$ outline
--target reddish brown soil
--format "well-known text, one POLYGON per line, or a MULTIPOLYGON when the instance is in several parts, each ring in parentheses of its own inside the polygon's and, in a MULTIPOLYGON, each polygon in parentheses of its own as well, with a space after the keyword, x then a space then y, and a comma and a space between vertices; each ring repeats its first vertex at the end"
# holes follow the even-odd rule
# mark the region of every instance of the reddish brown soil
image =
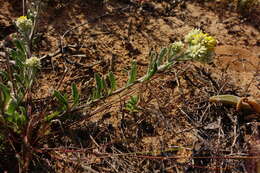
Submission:
MULTIPOLYGON (((64 54, 41 60, 43 65, 33 96, 40 101, 51 95, 54 88, 69 93, 71 83, 75 82, 80 90, 83 98, 88 98, 94 85, 93 74, 97 72, 104 75, 112 70, 116 76, 119 88, 124 86, 127 80, 127 72, 133 59, 138 61, 138 76, 145 74, 148 63, 148 54, 151 49, 158 50, 174 41, 179 40, 193 28, 199 28, 213 36, 218 40, 218 45, 215 50, 216 55, 213 63, 209 65, 191 62, 181 63, 164 73, 156 75, 152 81, 137 86, 119 95, 108 99, 80 112, 88 117, 74 123, 69 122, 65 124, 63 128, 57 127, 56 132, 48 136, 51 141, 44 139, 42 146, 50 148, 49 159, 44 157, 45 162, 41 166, 57 172, 156 172, 207 172, 211 171, 238 172, 243 172, 243 160, 207 159, 196 159, 191 157, 206 156, 234 155, 248 152, 243 134, 239 134, 239 140, 234 140, 233 128, 242 128, 235 132, 247 127, 243 121, 236 124, 230 116, 240 116, 232 109, 208 103, 209 96, 228 93, 260 99, 260 18, 258 11, 253 10, 245 17, 240 13, 234 12, 226 6, 224 8, 213 2, 205 3, 191 2, 171 4, 166 1, 146 2, 142 7, 139 3, 134 4, 127 1, 113 0, 102 5, 98 2, 90 1, 76 0, 60 2, 55 1, 43 7, 40 17, 38 32, 39 40, 34 48, 34 54, 40 57, 57 51, 61 45, 73 45, 64 54), (124 110, 123 106, 129 96, 138 94, 141 99, 139 106, 141 110, 137 113, 130 113, 124 110), (70 152, 55 150, 51 148, 70 148, 85 149, 83 153, 74 151, 70 152), (69 32, 63 39, 63 34, 70 29, 81 24, 85 24, 69 32), (168 156, 174 158, 162 160, 160 156, 168 156), (138 153, 128 157, 122 153, 138 153), (210 128, 218 125, 222 128, 210 128), (123 154, 121 157, 112 154, 123 154), (141 158, 147 155, 151 158, 141 158), (65 60, 70 59, 74 64, 65 60)), ((0 10, 0 35, 2 39, 8 35, 4 28, 11 26, 13 21, 22 14, 21 1, 3 1, 0 10)))

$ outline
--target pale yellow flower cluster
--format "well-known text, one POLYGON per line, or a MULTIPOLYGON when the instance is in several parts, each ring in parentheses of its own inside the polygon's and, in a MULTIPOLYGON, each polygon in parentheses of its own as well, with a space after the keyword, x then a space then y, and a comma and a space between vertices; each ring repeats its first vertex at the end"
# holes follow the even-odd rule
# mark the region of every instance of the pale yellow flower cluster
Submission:
POLYGON ((198 60, 196 59, 201 59, 206 55, 207 51, 208 50, 204 47, 206 46, 202 46, 199 44, 197 45, 195 45, 188 48, 187 51, 188 55, 193 59, 198 60))
POLYGON ((189 43, 193 43, 191 42, 193 41, 195 36, 203 32, 200 31, 202 30, 196 29, 194 29, 188 33, 185 37, 185 42, 189 43))
POLYGON ((184 46, 183 42, 179 41, 175 42, 171 44, 171 49, 173 52, 173 54, 177 54, 181 52, 181 51, 184 47, 184 46))
POLYGON ((32 26, 32 20, 27 18, 27 16, 22 16, 18 18, 15 23, 16 25, 21 31, 26 32, 30 30, 32 26))
POLYGON ((214 49, 217 43, 215 39, 211 36, 210 36, 206 33, 204 33, 200 30, 199 29, 195 29, 193 30, 185 36, 185 42, 189 43, 191 45, 196 45, 200 44, 206 47, 206 48, 210 50, 214 49))
POLYGON ((29 67, 31 67, 40 68, 41 66, 40 59, 34 56, 30 57, 32 58, 26 59, 26 60, 25 64, 29 67))
POLYGON ((202 32, 201 30, 197 29, 193 29, 192 31, 185 36, 185 42, 189 44, 189 46, 186 52, 190 59, 191 59, 203 62, 207 62, 211 61, 211 58, 214 51, 215 45, 216 47, 217 42, 213 37, 208 35, 208 34, 202 32))

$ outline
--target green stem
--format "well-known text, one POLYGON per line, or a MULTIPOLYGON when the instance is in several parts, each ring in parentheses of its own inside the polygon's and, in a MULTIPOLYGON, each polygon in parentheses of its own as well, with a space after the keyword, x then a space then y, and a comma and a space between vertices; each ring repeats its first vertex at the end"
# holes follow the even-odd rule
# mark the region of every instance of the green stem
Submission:
MULTIPOLYGON (((105 97, 101 97, 101 98, 95 100, 91 100, 91 101, 84 104, 80 106, 76 107, 70 111, 77 111, 94 104, 98 103, 98 102, 114 95, 116 95, 136 85, 137 84, 145 82, 147 80, 145 80, 147 76, 145 75, 141 77, 134 82, 130 84, 125 87, 120 88, 115 91, 109 95, 105 97)), ((163 65, 159 66, 157 72, 162 72, 169 68, 171 66, 178 62, 176 61, 173 61, 169 62, 163 65)))

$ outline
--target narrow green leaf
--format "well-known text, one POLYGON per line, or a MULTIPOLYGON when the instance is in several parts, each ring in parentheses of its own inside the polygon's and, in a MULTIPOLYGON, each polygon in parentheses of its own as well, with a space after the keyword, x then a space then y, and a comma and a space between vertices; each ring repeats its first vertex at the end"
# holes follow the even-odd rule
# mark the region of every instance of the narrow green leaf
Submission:
POLYGON ((169 68, 173 65, 176 64, 176 61, 172 62, 174 61, 170 62, 168 62, 163 65, 160 67, 160 71, 164 71, 169 68))
POLYGON ((128 111, 133 112, 134 108, 132 104, 127 103, 125 109, 128 111))
POLYGON ((18 51, 12 50, 10 56, 14 61, 15 59, 15 66, 13 66, 17 69, 22 69, 23 65, 23 61, 24 63, 26 59, 26 57, 22 52, 18 51))
POLYGON ((148 74, 149 78, 149 79, 157 72, 158 68, 158 66, 156 62, 154 62, 152 67, 150 71, 149 72, 149 76, 148 74))
POLYGON ((102 96, 106 96, 108 93, 108 85, 104 78, 103 76, 101 81, 102 83, 102 91, 101 89, 102 93, 102 96))
POLYGON ((109 72, 108 77, 110 84, 110 91, 111 93, 116 90, 116 80, 114 75, 113 72, 109 72))
POLYGON ((98 92, 97 88, 93 88, 92 91, 92 99, 94 100, 100 98, 101 96, 100 92, 98 92))
POLYGON ((18 107, 18 105, 16 101, 17 100, 12 99, 11 100, 7 106, 6 108, 6 112, 5 113, 10 116, 15 116, 15 112, 17 107, 18 107))
POLYGON ((45 121, 49 121, 57 117, 62 113, 58 111, 56 111, 52 113, 51 114, 46 116, 45 119, 45 121))
POLYGON ((158 66, 162 65, 162 64, 164 60, 164 58, 167 52, 167 48, 163 48, 163 50, 162 48, 159 54, 157 62, 158 66))
POLYGON ((4 110, 9 103, 11 99, 10 91, 8 87, 1 83, 0 84, 0 90, 1 88, 0 93, 2 90, 3 98, 0 98, 2 103, 5 104, 3 106, 4 110))
POLYGON ((67 98, 60 93, 60 92, 55 90, 53 95, 56 97, 60 104, 64 105, 67 109, 68 107, 68 102, 67 98))
POLYGON ((19 106, 19 109, 21 113, 22 114, 26 115, 27 113, 25 107, 21 106, 19 106))
POLYGON ((127 110, 131 112, 138 112, 138 108, 137 104, 139 99, 139 96, 131 96, 130 100, 126 103, 125 108, 127 110))
POLYGON ((74 106, 78 104, 80 96, 79 97, 79 93, 75 83, 73 83, 72 86, 72 90, 73 104, 74 106))
POLYGON ((97 73, 94 74, 94 75, 96 83, 96 87, 98 91, 101 91, 102 87, 103 89, 102 84, 102 80, 99 74, 97 73))
POLYGON ((0 71, 0 76, 2 76, 2 79, 5 81, 9 79, 8 74, 6 71, 0 71))
POLYGON ((100 98, 102 95, 102 89, 104 88, 102 80, 99 74, 97 73, 94 74, 94 75, 96 83, 95 95, 95 99, 100 98))
POLYGON ((131 99, 130 100, 131 104, 136 105, 138 103, 139 97, 137 96, 131 96, 131 99))
POLYGON ((19 60, 21 64, 21 62, 25 62, 27 55, 26 46, 25 48, 25 43, 23 41, 19 40, 14 40, 13 42, 16 47, 16 49, 11 51, 11 55, 10 53, 11 58, 15 60, 17 64, 18 62, 19 64, 19 60))
POLYGON ((147 73, 144 79, 142 80, 144 81, 148 80, 157 72, 158 68, 157 61, 156 57, 152 55, 150 61, 149 67, 148 68, 147 73))
POLYGON ((11 123, 13 123, 13 125, 18 126, 17 121, 18 123, 19 115, 17 111, 14 111, 11 113, 12 112, 6 113, 8 116, 6 118, 7 121, 11 123))
POLYGON ((136 81, 137 73, 137 62, 135 61, 133 61, 131 67, 131 69, 128 75, 128 79, 127 86, 135 82, 136 81))
POLYGON ((24 125, 26 122, 27 120, 26 113, 27 115, 26 110, 23 106, 19 106, 20 112, 21 112, 20 117, 20 121, 21 125, 24 125))
POLYGON ((25 83, 26 78, 25 80, 23 76, 16 73, 13 73, 13 75, 17 82, 18 82, 22 85, 26 84, 25 83))
POLYGON ((25 54, 26 52, 25 43, 20 40, 14 40, 14 43, 17 49, 23 53, 25 54))
POLYGON ((167 50, 165 56, 167 60, 167 61, 171 61, 172 56, 172 52, 170 47, 167 47, 166 50, 167 50))
POLYGON ((10 55, 11 58, 14 59, 14 60, 19 58, 18 52, 14 50, 11 50, 10 55))
POLYGON ((19 105, 24 99, 24 95, 26 94, 25 88, 21 87, 19 87, 17 91, 17 97, 16 98, 19 105))
POLYGON ((102 89, 106 89, 106 83, 103 77, 101 79, 101 85, 102 83, 101 88, 102 89))
POLYGON ((148 71, 151 71, 152 70, 154 65, 157 61, 157 58, 155 54, 156 53, 152 53, 150 56, 150 60, 148 68, 148 71))

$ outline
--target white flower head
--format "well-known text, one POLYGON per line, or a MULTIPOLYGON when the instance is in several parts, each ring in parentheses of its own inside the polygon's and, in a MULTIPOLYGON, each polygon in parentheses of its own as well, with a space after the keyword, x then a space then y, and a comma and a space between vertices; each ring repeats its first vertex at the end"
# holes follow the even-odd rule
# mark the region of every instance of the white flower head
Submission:
POLYGON ((184 47, 184 46, 183 42, 179 41, 172 43, 171 48, 172 52, 174 53, 172 54, 177 54, 181 52, 181 51, 184 47))
POLYGON ((22 16, 18 18, 15 23, 16 25, 21 31, 26 32, 30 30, 32 26, 32 20, 27 18, 27 16, 22 16))
POLYGON ((26 59, 26 60, 25 64, 29 67, 41 68, 39 67, 41 67, 40 60, 40 59, 34 56, 30 57, 32 58, 26 59))
POLYGON ((215 45, 216 47, 217 42, 215 38, 211 36, 206 33, 203 33, 201 30, 197 29, 193 29, 192 31, 185 36, 185 41, 188 45, 188 47, 186 53, 186 54, 189 58, 190 59, 202 62, 211 62, 213 57, 214 51, 215 45))
POLYGON ((192 60, 194 60, 202 62, 210 62, 211 60, 211 56, 212 58, 211 52, 208 51, 206 47, 200 44, 196 44, 198 45, 191 46, 188 48, 186 54, 187 52, 188 57, 192 60))

